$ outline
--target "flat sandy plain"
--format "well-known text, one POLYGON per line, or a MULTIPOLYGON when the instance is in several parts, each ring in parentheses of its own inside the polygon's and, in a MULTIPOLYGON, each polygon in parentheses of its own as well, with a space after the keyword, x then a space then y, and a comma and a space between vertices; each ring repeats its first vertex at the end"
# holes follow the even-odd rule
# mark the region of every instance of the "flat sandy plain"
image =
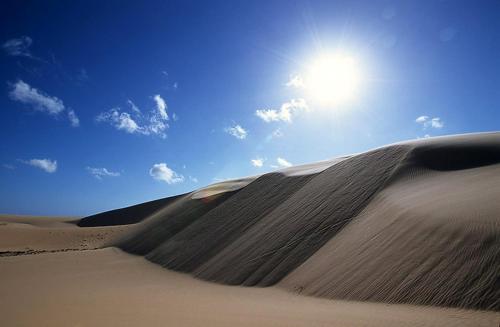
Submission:
POLYGON ((483 133, 398 143, 363 153, 216 184, 185 194, 81 218, 0 216, 0 315, 3 326, 500 326, 500 133, 483 133))

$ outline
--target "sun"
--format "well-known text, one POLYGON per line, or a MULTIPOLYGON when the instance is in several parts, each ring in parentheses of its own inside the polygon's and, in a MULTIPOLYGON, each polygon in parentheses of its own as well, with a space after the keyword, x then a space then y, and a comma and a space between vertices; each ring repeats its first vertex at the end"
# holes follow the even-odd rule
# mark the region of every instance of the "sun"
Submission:
POLYGON ((339 54, 329 54, 320 57, 313 61, 309 68, 305 81, 305 86, 312 99, 321 104, 326 105, 336 105, 354 99, 359 88, 360 78, 359 66, 354 58, 350 56, 339 54))

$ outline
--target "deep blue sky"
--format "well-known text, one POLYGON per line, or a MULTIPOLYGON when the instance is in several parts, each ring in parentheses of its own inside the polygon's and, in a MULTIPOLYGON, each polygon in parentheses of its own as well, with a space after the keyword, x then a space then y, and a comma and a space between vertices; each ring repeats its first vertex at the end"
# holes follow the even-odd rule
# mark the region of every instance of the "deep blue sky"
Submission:
POLYGON ((0 6, 0 110, 2 126, 0 133, 0 213, 63 215, 83 215, 189 191, 219 180, 256 174, 276 169, 279 157, 295 165, 365 150, 389 143, 426 136, 500 130, 500 1, 449 1, 24 1, 1 1, 0 6), (292 77, 306 74, 307 67, 320 55, 339 52, 354 58, 363 79, 354 100, 328 107, 316 105, 306 89, 285 85, 292 77), (293 119, 267 122, 256 115, 256 110, 269 109, 277 111, 293 99, 308 106, 292 109, 293 119), (156 94, 166 102, 168 119, 160 115, 156 94), (72 122, 67 116, 73 110, 80 121, 72 122), (139 116, 127 101, 131 101, 143 112, 139 116), (251 159, 262 159, 262 167, 253 166, 251 159))

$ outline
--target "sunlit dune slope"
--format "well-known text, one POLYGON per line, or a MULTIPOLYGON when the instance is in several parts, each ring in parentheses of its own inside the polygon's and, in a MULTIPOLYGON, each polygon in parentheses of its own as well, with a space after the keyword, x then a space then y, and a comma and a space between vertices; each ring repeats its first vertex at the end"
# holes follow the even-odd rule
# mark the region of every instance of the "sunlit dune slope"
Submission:
MULTIPOLYGON (((190 273, 199 278, 227 284, 253 286, 275 285, 304 294, 328 298, 460 307, 477 309, 500 310, 500 132, 446 137, 399 143, 315 166, 294 167, 292 173, 278 172, 263 175, 224 190, 219 184, 206 198, 195 192, 165 201, 165 206, 135 220, 137 226, 130 234, 114 244, 129 252, 143 255, 149 260, 171 269, 190 273)), ((108 224, 107 220, 95 216, 87 221, 88 225, 108 224)))

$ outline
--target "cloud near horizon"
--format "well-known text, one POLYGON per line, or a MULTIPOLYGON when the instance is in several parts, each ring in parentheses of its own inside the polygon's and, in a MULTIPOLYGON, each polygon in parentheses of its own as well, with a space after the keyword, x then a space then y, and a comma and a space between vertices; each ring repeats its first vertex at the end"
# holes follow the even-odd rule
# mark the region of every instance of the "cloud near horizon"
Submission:
POLYGON ((431 127, 434 128, 439 129, 444 127, 444 122, 438 117, 430 118, 429 116, 423 115, 424 116, 419 116, 415 121, 416 123, 423 124, 421 125, 425 128, 431 127))
POLYGON ((31 159, 26 161, 22 160, 20 161, 24 163, 43 170, 48 173, 52 173, 56 172, 58 166, 57 164, 57 160, 45 159, 31 159))
POLYGON ((225 132, 233 136, 238 139, 244 139, 247 137, 248 131, 244 129, 241 125, 237 124, 236 126, 230 127, 225 128, 225 132))
MULTIPOLYGON (((51 96, 33 87, 21 80, 20 80, 13 84, 9 84, 11 88, 9 96, 12 100, 29 106, 36 111, 46 113, 54 117, 56 117, 66 109, 62 100, 54 96, 51 96)), ((68 118, 72 126, 75 127, 79 126, 79 120, 74 110, 69 109, 68 114, 68 118)))
POLYGON ((284 168, 291 167, 292 165, 292 163, 291 163, 285 159, 281 157, 278 157, 277 160, 276 160, 279 166, 284 168))
POLYGON ((114 172, 110 171, 105 168, 98 168, 90 167, 86 167, 86 169, 91 175, 100 180, 102 180, 103 177, 116 177, 120 176, 120 173, 118 172, 114 172))
POLYGON ((261 167, 263 166, 265 159, 259 158, 259 157, 255 159, 251 159, 251 162, 254 167, 262 168, 261 167))
POLYGON ((293 99, 288 102, 283 103, 279 109, 262 109, 256 110, 255 114, 265 122, 270 123, 268 122, 283 121, 288 123, 292 123, 293 117, 301 112, 305 111, 309 111, 309 107, 304 99, 301 98, 297 99, 293 99))
POLYGON ((159 164, 154 164, 152 168, 149 171, 150 176, 152 176, 155 180, 167 182, 165 183, 170 184, 182 183, 184 180, 184 176, 180 174, 177 173, 170 168, 168 167, 166 163, 157 163, 159 164))
POLYGON ((107 123, 116 128, 130 134, 157 135, 162 138, 166 138, 166 131, 169 126, 167 122, 169 119, 167 112, 167 105, 164 99, 160 95, 156 95, 152 97, 155 102, 156 106, 148 115, 141 114, 142 112, 130 99, 126 101, 132 110, 132 114, 123 110, 119 107, 113 108, 96 116, 95 120, 98 122, 102 122, 107 123))

